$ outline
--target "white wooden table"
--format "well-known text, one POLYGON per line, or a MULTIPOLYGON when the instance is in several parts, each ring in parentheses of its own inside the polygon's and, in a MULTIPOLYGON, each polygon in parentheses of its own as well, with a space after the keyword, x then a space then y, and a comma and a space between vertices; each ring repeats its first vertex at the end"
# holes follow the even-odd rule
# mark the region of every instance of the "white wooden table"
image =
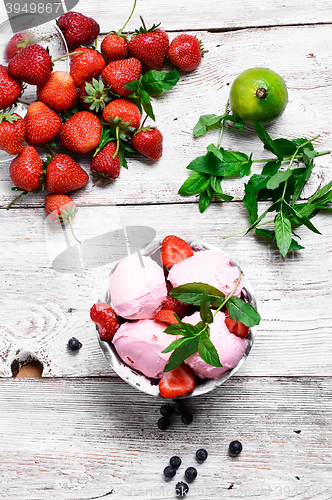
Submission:
MULTIPOLYGON (((283 259, 272 245, 252 234, 225 239, 221 238, 248 227, 247 213, 242 203, 244 181, 227 181, 227 193, 235 196, 231 203, 214 203, 201 215, 194 197, 181 197, 177 191, 188 175, 186 167, 193 158, 204 154, 207 145, 217 140, 217 132, 195 140, 191 132, 201 113, 223 113, 232 80, 246 67, 267 66, 284 76, 289 92, 289 103, 283 116, 268 128, 272 137, 321 137, 315 142, 318 150, 332 149, 332 53, 332 6, 330 0, 311 2, 270 0, 266 2, 194 0, 164 1, 139 0, 127 31, 140 27, 140 14, 149 25, 160 22, 172 40, 180 31, 195 33, 209 51, 197 71, 180 77, 180 83, 153 103, 158 125, 164 136, 164 154, 156 164, 136 158, 129 160, 129 167, 111 187, 92 187, 92 182, 73 196, 79 208, 74 228, 82 241, 124 225, 145 225, 155 229, 158 238, 173 233, 185 238, 198 236, 228 252, 244 269, 255 290, 262 319, 251 355, 237 374, 214 392, 187 401, 195 418, 189 427, 176 418, 167 432, 157 429, 161 401, 137 392, 118 378, 103 357, 88 312, 112 263, 74 273, 57 273, 52 267, 53 244, 45 228, 44 194, 24 197, 7 212, 6 207, 13 197, 7 164, 1 165, 0 190, 1 305, 0 310, 0 499, 40 500, 57 499, 82 500, 102 498, 175 499, 175 479, 166 483, 162 472, 172 454, 183 458, 176 480, 183 480, 185 468, 195 464, 195 450, 204 446, 210 454, 206 462, 197 466, 198 478, 191 484, 188 498, 214 499, 219 498, 322 500, 332 499, 332 361, 332 288, 332 218, 328 213, 320 213, 314 220, 322 236, 300 229, 304 250, 283 259), (42 378, 13 378, 13 370, 31 359, 37 360, 43 366, 42 378), (228 443, 236 438, 243 443, 243 451, 236 459, 227 456, 228 443), (84 344, 76 355, 69 354, 65 344, 74 335, 84 344)), ((132 0, 123 0, 120 7, 110 2, 81 0, 75 9, 98 20, 103 34, 120 28, 130 12, 132 0)), ((231 129, 224 135, 223 146, 260 156, 263 148, 248 130, 240 134, 231 129)), ((331 178, 331 155, 317 159, 309 194, 331 178)), ((89 168, 89 159, 79 158, 81 166, 89 168)), ((7 18, 2 5, 0 22, 7 18)))

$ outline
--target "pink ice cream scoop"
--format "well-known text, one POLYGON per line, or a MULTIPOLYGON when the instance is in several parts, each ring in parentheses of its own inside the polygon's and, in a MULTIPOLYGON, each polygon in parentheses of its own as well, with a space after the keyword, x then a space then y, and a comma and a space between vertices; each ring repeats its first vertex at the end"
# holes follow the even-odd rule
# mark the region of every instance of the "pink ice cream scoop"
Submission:
MULTIPOLYGON (((202 378, 218 379, 224 375, 238 364, 245 352, 247 347, 247 340, 239 337, 229 332, 224 322, 225 316, 223 312, 218 312, 214 318, 213 323, 209 325, 210 327, 210 339, 217 350, 222 367, 214 367, 204 362, 197 352, 186 359, 185 362, 191 367, 195 374, 202 378)), ((200 316, 199 312, 196 312, 192 315, 184 318, 182 321, 193 324, 197 324, 200 320, 200 316)))
POLYGON ((126 319, 153 319, 155 315, 161 307, 166 298, 167 290, 163 269, 153 260, 149 257, 133 254, 119 263, 116 269, 110 278, 109 286, 109 290, 111 298, 111 306, 118 315, 126 319))
MULTIPOLYGON (((233 290, 240 273, 239 269, 231 263, 229 259, 220 252, 212 250, 204 250, 195 252, 192 256, 173 266, 169 272, 168 279, 174 287, 188 283, 199 282, 206 283, 219 289, 227 295, 233 290)), ((235 291, 234 296, 240 296, 243 287, 240 281, 235 291)))
POLYGON ((143 373, 146 377, 155 378, 160 378, 171 353, 161 353, 171 342, 177 338, 164 332, 167 325, 157 321, 147 319, 133 322, 127 322, 122 324, 117 331, 112 341, 115 348, 121 359, 129 366, 143 373))

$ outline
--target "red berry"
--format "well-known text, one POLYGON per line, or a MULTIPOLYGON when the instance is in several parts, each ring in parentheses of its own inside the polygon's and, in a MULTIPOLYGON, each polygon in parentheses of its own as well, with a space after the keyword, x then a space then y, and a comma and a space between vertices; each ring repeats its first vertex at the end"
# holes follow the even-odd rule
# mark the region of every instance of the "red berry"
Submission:
POLYGON ((174 235, 169 235, 162 240, 161 253, 161 259, 163 266, 164 266, 170 269, 173 265, 178 263, 193 255, 193 251, 189 244, 184 240, 174 235))
POLYGON ((190 305, 178 300, 177 299, 173 297, 168 293, 168 294, 162 308, 162 310, 170 310, 176 313, 181 319, 190 314, 191 312, 191 307, 190 305))
POLYGON ((100 25, 92 18, 75 11, 69 11, 58 18, 57 23, 66 40, 69 51, 71 51, 80 46, 85 46, 91 44, 96 39, 100 32, 100 25))
POLYGON ((15 33, 10 39, 6 46, 5 51, 5 58, 8 63, 20 50, 21 50, 28 45, 33 43, 33 37, 27 32, 21 32, 19 33, 15 33))
POLYGON ((105 66, 105 59, 97 50, 90 48, 78 47, 74 52, 70 59, 70 73, 75 83, 76 87, 81 87, 85 81, 90 81, 94 78, 98 77, 102 72, 105 66))
POLYGON ((129 53, 128 44, 127 40, 125 36, 120 36, 115 33, 111 33, 106 35, 102 41, 100 49, 102 54, 106 57, 107 63, 118 60, 125 59, 128 57, 129 53))
POLYGON ((22 82, 18 79, 12 76, 9 72, 7 66, 0 65, 0 109, 4 109, 10 106, 15 103, 20 96, 22 92, 22 82))
POLYGON ((31 44, 22 49, 19 53, 10 60, 8 66, 8 71, 12 76, 32 85, 42 85, 51 77, 52 60, 47 50, 39 44, 31 44))
POLYGON ((86 153, 96 148, 100 142, 102 126, 98 117, 90 111, 81 111, 76 113, 68 120, 63 124, 59 135, 62 145, 69 150, 79 153, 86 153))
POLYGON ((163 137, 160 131, 156 128, 149 127, 145 127, 139 131, 134 135, 132 139, 132 143, 135 149, 140 153, 149 159, 155 161, 161 158, 163 149, 163 137))
POLYGON ((169 38, 167 34, 164 30, 158 29, 155 25, 149 30, 143 27, 133 35, 128 45, 130 54, 141 62, 145 72, 153 69, 160 71, 162 68, 166 57, 169 44, 169 38))
POLYGON ((62 71, 53 71, 49 79, 45 84, 37 86, 37 99, 45 104, 55 111, 58 112, 64 111, 70 109, 75 104, 77 97, 77 91, 75 83, 72 77, 69 73, 62 71))
POLYGON ((202 56, 202 47, 200 42, 195 36, 187 34, 180 34, 172 41, 168 49, 168 56, 172 63, 179 69, 186 72, 191 71, 197 68, 201 62, 202 56))
POLYGON ((114 157, 116 150, 116 144, 112 141, 106 144, 97 154, 93 159, 91 163, 91 170, 92 174, 97 180, 96 185, 100 181, 104 184, 118 178, 120 174, 120 160, 118 154, 114 157))
POLYGON ((139 80, 142 66, 139 60, 131 56, 131 58, 120 60, 110 62, 102 71, 102 79, 107 85, 111 87, 112 92, 119 95, 120 97, 124 97, 128 96, 133 93, 128 89, 122 87, 132 81, 139 80))
POLYGON ((138 128, 140 124, 141 118, 141 114, 139 109, 137 105, 131 101, 127 99, 115 99, 108 104, 105 108, 103 112, 103 118, 106 122, 113 123, 118 126, 123 130, 127 129, 132 132, 138 128), (117 119, 115 118, 121 118, 121 123, 118 124, 113 122, 117 119))
POLYGON ((19 155, 12 160, 9 171, 11 180, 15 186, 24 191, 30 192, 40 188, 41 186, 41 178, 43 170, 43 163, 36 149, 32 146, 25 146, 19 155))
POLYGON ((26 132, 25 138, 26 142, 32 146, 37 147, 47 143, 56 137, 60 131, 62 124, 61 120, 57 113, 50 108, 46 104, 36 101, 29 105, 25 118, 26 132))
POLYGON ((174 311, 168 309, 164 309, 164 308, 161 310, 156 314, 154 319, 157 321, 160 321, 170 325, 170 324, 174 324, 178 322, 178 321, 174 315, 174 311))
POLYGON ((98 302, 93 305, 90 310, 90 316, 91 320, 95 323, 96 327, 99 331, 100 339, 104 341, 111 341, 119 326, 119 322, 118 318, 116 314, 109 304, 102 302, 98 302))
POLYGON ((46 168, 46 175, 45 188, 52 193, 60 193, 62 194, 79 189, 88 183, 88 175, 70 156, 63 154, 55 154, 46 168))
POLYGON ((26 128, 24 119, 16 113, 2 113, 0 116, 0 149, 10 154, 15 155, 19 154, 23 150, 24 144, 25 134, 26 128))
POLYGON ((248 337, 249 333, 249 328, 241 322, 235 320, 229 316, 228 312, 226 312, 225 324, 228 329, 230 333, 232 333, 239 337, 244 338, 248 337))
POLYGON ((195 376, 193 372, 189 366, 183 363, 181 365, 174 369, 168 372, 163 372, 162 376, 159 382, 159 391, 161 395, 166 398, 174 398, 178 396, 184 396, 193 391, 196 385, 195 380, 195 376))

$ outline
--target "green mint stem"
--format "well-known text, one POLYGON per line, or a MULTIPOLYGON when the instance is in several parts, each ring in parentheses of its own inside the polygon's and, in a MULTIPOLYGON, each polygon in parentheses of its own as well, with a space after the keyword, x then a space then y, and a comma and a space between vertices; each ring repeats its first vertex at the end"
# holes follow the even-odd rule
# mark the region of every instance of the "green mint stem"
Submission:
MULTIPOLYGON (((218 142, 217 147, 219 150, 221 142, 224 130, 225 124, 225 119, 222 119, 220 126, 220 133, 218 142)), ((228 99, 225 108, 225 113, 223 114, 227 115, 227 111, 229 103, 229 101, 228 99)))
POLYGON ((242 275, 242 271, 240 271, 238 278, 232 290, 222 303, 216 310, 213 316, 214 318, 218 312, 223 308, 228 301, 233 295, 240 281, 242 275))
MULTIPOLYGON (((225 236, 222 237, 222 239, 227 239, 231 237, 238 236, 242 235, 243 234, 247 233, 248 229, 245 229, 245 230, 225 236)), ((263 222, 257 225, 256 227, 258 227, 266 225, 275 222, 272 220, 268 220, 270 221, 263 222)))

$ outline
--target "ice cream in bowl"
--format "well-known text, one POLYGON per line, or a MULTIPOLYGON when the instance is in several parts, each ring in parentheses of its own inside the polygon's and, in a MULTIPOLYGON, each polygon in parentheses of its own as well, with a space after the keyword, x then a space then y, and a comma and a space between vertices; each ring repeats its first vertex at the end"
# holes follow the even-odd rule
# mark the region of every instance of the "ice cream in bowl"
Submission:
POLYGON ((153 242, 143 250, 121 260, 112 270, 98 299, 91 307, 90 316, 96 327, 99 343, 113 370, 126 382, 147 394, 168 399, 190 397, 206 393, 219 386, 237 371, 246 359, 252 347, 256 329, 260 319, 250 284, 241 269, 220 249, 202 241, 187 241, 174 235, 168 235, 163 240, 153 242))

